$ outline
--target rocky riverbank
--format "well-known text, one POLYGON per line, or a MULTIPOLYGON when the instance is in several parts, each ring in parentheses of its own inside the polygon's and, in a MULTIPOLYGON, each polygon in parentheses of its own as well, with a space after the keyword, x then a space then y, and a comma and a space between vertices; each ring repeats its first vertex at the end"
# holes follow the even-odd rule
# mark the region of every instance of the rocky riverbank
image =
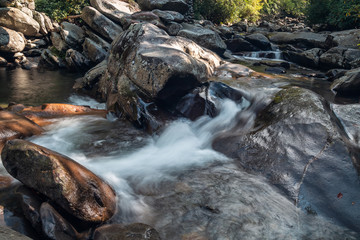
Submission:
MULTIPOLYGON (((184 0, 161 1, 161 5, 150 0, 134 2, 91 0, 91 6, 85 7, 82 13, 83 27, 66 21, 58 25, 34 10, 33 1, 2 5, 0 19, 0 50, 3 64, 10 68, 18 65, 27 68, 35 67, 60 68, 87 72, 83 78, 77 79, 74 89, 106 102, 108 111, 131 122, 137 127, 153 132, 161 131, 168 122, 178 118, 187 118, 193 121, 204 115, 215 117, 221 112, 220 101, 228 98, 245 109, 235 115, 231 128, 211 136, 213 148, 234 160, 235 166, 217 167, 197 172, 195 179, 183 174, 182 184, 162 189, 158 196, 143 195, 149 202, 159 200, 153 207, 165 218, 154 223, 154 228, 144 224, 119 225, 111 218, 117 215, 122 196, 117 196, 113 188, 89 170, 67 157, 38 145, 19 139, 44 133, 43 126, 51 123, 50 119, 66 116, 83 115, 105 116, 107 112, 81 106, 46 104, 39 107, 29 107, 13 104, 0 111, 0 148, 4 147, 1 158, 7 171, 26 186, 17 190, 21 197, 22 212, 39 235, 52 239, 106 239, 110 238, 139 239, 161 239, 159 237, 191 239, 198 237, 216 239, 221 233, 227 237, 226 227, 231 228, 230 220, 245 233, 244 222, 248 212, 241 212, 239 217, 234 215, 231 206, 237 206, 225 196, 241 198, 241 194, 222 173, 231 176, 238 185, 243 182, 240 170, 263 178, 281 191, 281 199, 288 199, 309 215, 319 215, 335 224, 349 228, 348 237, 356 239, 360 230, 356 222, 360 215, 358 200, 360 196, 358 190, 359 152, 357 124, 360 120, 358 113, 351 116, 350 112, 358 112, 360 108, 357 103, 349 109, 335 104, 330 104, 314 92, 297 87, 272 88, 269 75, 258 73, 248 67, 238 64, 233 55, 244 56, 250 52, 270 54, 280 53, 287 62, 277 63, 258 61, 254 65, 268 65, 268 71, 279 77, 295 65, 328 71, 322 78, 334 82, 330 89, 346 97, 360 97, 360 51, 358 47, 360 30, 352 30, 337 32, 317 32, 297 20, 288 18, 281 22, 262 22, 257 25, 238 23, 231 26, 216 26, 208 21, 194 21, 191 17, 192 7, 184 0), (262 80, 272 97, 262 99, 241 88, 241 83, 262 80), (199 211, 207 216, 202 228, 191 228, 193 232, 187 232, 180 227, 186 225, 186 215, 197 215, 199 211), (209 200, 197 194, 204 178, 209 190, 209 200), (217 189, 217 185, 225 185, 224 189, 217 189), (168 213, 171 208, 176 214, 168 213)), ((261 89, 250 89, 260 95, 261 89)), ((333 228, 335 240, 337 228, 333 228)))

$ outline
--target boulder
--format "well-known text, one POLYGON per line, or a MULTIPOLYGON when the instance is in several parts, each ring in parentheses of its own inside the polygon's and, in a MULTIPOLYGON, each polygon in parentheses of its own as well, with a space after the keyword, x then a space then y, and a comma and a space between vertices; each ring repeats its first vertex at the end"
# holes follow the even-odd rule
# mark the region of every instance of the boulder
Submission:
POLYGON ((33 11, 26 7, 22 7, 21 10, 23 12, 30 16, 32 19, 33 17, 33 11))
POLYGON ((110 19, 106 17, 97 10, 95 8, 87 6, 82 11, 81 17, 92 29, 98 33, 107 40, 109 41, 113 41, 123 30, 120 26, 111 21, 110 19))
POLYGON ((235 53, 238 52, 244 52, 255 51, 259 51, 260 49, 252 44, 246 40, 241 36, 237 36, 233 38, 225 41, 226 44, 228 49, 233 52, 235 53))
POLYGON ((39 23, 40 27, 40 33, 43 35, 47 35, 48 33, 48 31, 45 24, 45 20, 44 16, 40 13, 36 11, 33 11, 33 16, 34 20, 35 20, 39 23))
POLYGON ((175 22, 171 22, 167 24, 166 28, 166 32, 171 36, 177 36, 179 32, 179 31, 183 29, 183 26, 180 24, 175 22))
POLYGON ((2 152, 1 156, 4 166, 9 173, 20 181, 25 185, 41 193, 53 201, 73 216, 83 221, 93 223, 99 223, 108 220, 114 213, 116 209, 116 196, 114 190, 106 183, 86 168, 69 158, 65 156, 35 144, 22 140, 12 140, 7 142, 2 152))
POLYGON ((171 22, 175 22, 182 23, 183 22, 185 18, 184 15, 180 14, 179 12, 173 11, 163 11, 158 9, 156 9, 152 11, 155 15, 156 14, 163 22, 167 23, 171 22))
POLYGON ((101 80, 99 86, 104 98, 108 100, 108 107, 114 107, 117 102, 121 112, 132 121, 137 121, 139 114, 137 106, 139 101, 134 89, 138 89, 145 96, 153 101, 158 101, 164 103, 173 103, 202 82, 205 82, 210 77, 214 70, 220 63, 220 58, 212 52, 202 48, 190 40, 183 38, 169 36, 166 32, 151 24, 142 24, 132 25, 113 42, 112 47, 108 61, 108 68, 104 76, 101 80), (114 93, 112 98, 110 93, 114 93))
POLYGON ((128 225, 114 224, 104 225, 96 229, 94 233, 94 240, 108 240, 112 239, 131 240, 159 240, 161 239, 158 232, 152 227, 148 225, 140 223, 135 223, 128 225))
POLYGON ((87 37, 89 38, 97 44, 101 46, 106 52, 109 52, 111 47, 111 44, 104 40, 104 39, 97 35, 88 28, 87 27, 83 27, 84 30, 87 37))
POLYGON ((317 48, 327 48, 329 44, 327 43, 328 36, 327 34, 323 34, 307 32, 297 32, 293 33, 287 32, 277 32, 273 33, 270 33, 268 37, 271 42, 278 44, 293 44, 297 46, 298 47, 306 49, 317 48))
POLYGON ((358 29, 351 29, 353 30, 348 30, 330 33, 332 34, 329 35, 333 37, 332 40, 333 44, 336 46, 347 48, 358 49, 358 45, 360 41, 360 30, 358 29))
POLYGON ((260 49, 264 51, 270 50, 272 49, 271 44, 268 38, 262 34, 260 33, 253 33, 255 34, 247 35, 245 38, 245 40, 249 42, 260 49))
POLYGON ((44 18, 44 21, 46 29, 49 32, 54 32, 55 30, 55 28, 51 20, 45 13, 41 13, 44 18))
POLYGON ((17 32, 7 28, 3 27, 0 26, 0 52, 14 53, 23 51, 25 47, 25 39, 23 35, 23 34, 17 32))
MULTIPOLYGON (((359 147, 360 145, 360 130, 359 126, 360 118, 360 104, 349 104, 345 105, 331 104, 331 109, 339 120, 345 132, 347 137, 355 146, 359 147)), ((360 167, 360 162, 358 162, 358 167, 360 167)))
POLYGON ((353 95, 360 96, 360 68, 358 68, 346 72, 344 75, 339 78, 335 80, 331 86, 331 90, 335 91, 339 95, 353 95))
POLYGON ((70 48, 68 44, 64 41, 59 33, 55 32, 51 32, 50 38, 53 46, 60 52, 65 52, 70 48))
POLYGON ((9 140, 19 138, 29 137, 33 135, 38 135, 42 133, 43 129, 32 121, 24 117, 14 113, 7 111, 2 110, 4 111, 0 111, 0 150, 2 149, 6 141, 9 140))
POLYGON ((39 23, 29 16, 20 10, 16 8, 0 8, 0 25, 11 29, 22 33, 26 36, 37 36, 40 30, 40 26, 39 23))
POLYGON ((113 0, 90 0, 90 2, 91 6, 98 10, 99 12, 103 14, 108 18, 117 23, 121 23, 121 19, 124 17, 129 16, 135 12, 140 11, 136 5, 131 5, 128 3, 123 1, 113 0))
POLYGON ((60 33, 62 37, 69 46, 75 49, 79 49, 84 41, 85 36, 84 32, 82 28, 74 24, 67 22, 62 22, 61 24, 61 28, 60 33))
POLYGON ((107 61, 105 60, 100 63, 88 71, 84 76, 84 77, 77 79, 75 84, 74 84, 73 88, 78 91, 84 91, 88 93, 90 95, 96 98, 100 98, 100 94, 98 92, 98 88, 99 90, 98 84, 100 80, 104 74, 107 68, 107 61))
POLYGON ((192 40, 201 46, 209 49, 215 52, 220 55, 224 53, 226 49, 226 45, 219 35, 219 34, 209 29, 205 28, 200 25, 193 25, 185 23, 182 24, 183 28, 179 31, 178 35, 192 40))
POLYGON ((309 90, 294 87, 282 90, 276 94, 272 103, 257 115, 253 130, 245 134, 237 134, 236 131, 242 132, 240 125, 227 134, 217 139, 213 144, 214 149, 223 153, 236 160, 237 164, 249 172, 265 176, 269 181, 287 195, 297 206, 311 214, 316 214, 330 219, 337 224, 344 225, 358 232, 360 227, 354 222, 360 217, 360 213, 352 208, 352 202, 360 197, 358 177, 358 173, 353 164, 352 157, 349 153, 347 146, 338 130, 337 124, 330 115, 322 98, 309 90))
POLYGON ((301 66, 303 66, 311 68, 315 68, 319 67, 319 63, 320 57, 324 52, 325 51, 319 48, 314 48, 312 49, 301 52, 287 51, 283 52, 284 59, 291 62, 298 64, 301 66))
POLYGON ((108 54, 107 53, 102 47, 102 46, 98 44, 89 38, 85 38, 85 40, 83 44, 83 52, 86 57, 92 61, 92 62, 97 64, 101 62, 106 58, 108 54))
POLYGON ((83 71, 88 69, 90 64, 90 62, 88 58, 78 51, 73 49, 68 49, 66 52, 65 56, 65 60, 67 64, 68 68, 69 68, 73 70, 83 71))
POLYGON ((190 7, 186 2, 185 0, 138 0, 137 2, 142 10, 145 10, 150 11, 155 9, 166 10, 175 11, 184 14, 190 9, 190 7))
POLYGON ((49 49, 45 49, 42 51, 40 65, 41 65, 48 68, 53 69, 63 68, 66 67, 64 60, 60 57, 56 55, 49 49))
POLYGON ((340 68, 344 68, 349 69, 350 67, 346 62, 344 56, 345 51, 346 53, 347 48, 337 47, 335 47, 330 49, 321 55, 319 60, 319 64, 321 68, 325 69, 340 68))
POLYGON ((39 196, 31 189, 23 185, 16 190, 16 191, 20 196, 20 202, 23 213, 26 219, 30 222, 32 227, 39 233, 42 233, 42 225, 40 213, 40 208, 43 201, 40 196, 39 196))
POLYGON ((2 57, 0 57, 0 67, 8 66, 7 65, 8 63, 6 59, 2 57))
POLYGON ((53 240, 68 240, 79 239, 79 235, 72 225, 63 218, 49 203, 45 202, 41 204, 40 210, 42 230, 45 236, 50 239, 53 240))

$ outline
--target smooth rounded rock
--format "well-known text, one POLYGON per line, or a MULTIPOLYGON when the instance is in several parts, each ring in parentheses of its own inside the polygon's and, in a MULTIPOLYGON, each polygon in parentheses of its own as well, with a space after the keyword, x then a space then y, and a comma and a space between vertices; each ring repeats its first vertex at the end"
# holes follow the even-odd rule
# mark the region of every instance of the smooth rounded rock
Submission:
POLYGON ((25 47, 25 40, 23 34, 17 32, 8 28, 0 26, 0 52, 7 52, 14 53, 23 51, 25 47))
POLYGON ((65 156, 35 144, 22 140, 13 140, 7 142, 3 150, 1 155, 4 166, 9 173, 20 181, 25 185, 37 191, 46 196, 73 216, 85 222, 94 223, 103 222, 111 218, 116 209, 116 195, 113 189, 106 183, 86 168, 69 158, 65 156))
POLYGON ((22 33, 26 36, 37 36, 40 30, 40 24, 28 15, 20 10, 16 8, 0 8, 0 25, 11 29, 22 33))

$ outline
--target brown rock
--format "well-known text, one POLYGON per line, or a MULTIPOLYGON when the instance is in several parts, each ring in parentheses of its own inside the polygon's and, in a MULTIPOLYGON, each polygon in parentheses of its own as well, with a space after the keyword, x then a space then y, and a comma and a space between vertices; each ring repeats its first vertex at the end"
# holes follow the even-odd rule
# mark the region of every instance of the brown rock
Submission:
POLYGON ((113 189, 106 183, 86 168, 69 158, 65 156, 35 144, 22 140, 11 140, 6 143, 1 155, 4 166, 9 173, 20 181, 25 185, 37 191, 46 196, 73 216, 85 222, 94 223, 103 222, 111 218, 116 209, 116 195, 113 189))
POLYGON ((37 135, 42 133, 43 129, 32 121, 24 117, 8 111, 0 111, 0 150, 1 150, 7 140, 18 138, 29 137, 33 135, 37 135))
POLYGON ((25 47, 25 40, 23 34, 19 33, 8 28, 2 27, 0 25, 0 51, 3 52, 7 52, 14 53, 23 51, 25 47))

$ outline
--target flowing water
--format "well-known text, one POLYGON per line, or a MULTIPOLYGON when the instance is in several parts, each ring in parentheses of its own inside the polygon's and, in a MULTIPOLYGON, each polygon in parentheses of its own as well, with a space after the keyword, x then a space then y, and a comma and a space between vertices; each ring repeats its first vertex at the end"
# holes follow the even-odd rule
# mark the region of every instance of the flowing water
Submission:
MULTIPOLYGON (((185 119, 181 119, 171 122, 160 132, 151 136, 133 128, 130 124, 119 120, 110 115, 105 118, 94 116, 81 116, 58 119, 46 127, 46 134, 30 138, 31 141, 73 158, 109 182, 118 193, 118 211, 112 221, 119 223, 144 222, 158 229, 163 239, 355 239, 359 236, 347 229, 333 224, 317 216, 307 214, 297 209, 295 205, 262 177, 247 173, 233 164, 233 160, 228 158, 212 149, 212 141, 217 135, 232 131, 236 125, 238 131, 246 132, 253 126, 256 113, 252 110, 259 104, 270 101, 268 97, 254 92, 251 103, 246 101, 239 105, 229 100, 218 101, 218 108, 222 110, 216 118, 204 116, 193 122, 185 119), (243 122, 239 129, 239 121, 243 122)), ((72 95, 66 97, 64 102, 101 108, 106 107, 89 98, 72 95)), ((4 93, 4 79, 0 77, 1 89, 4 93)), ((36 99, 25 102, 30 104, 40 100, 36 99)), ((63 88, 59 86, 58 91, 63 92, 63 88)), ((4 96, 2 101, 9 100, 4 96)), ((51 72, 56 75, 61 73, 51 72)), ((48 98, 45 102, 51 102, 48 98)))

